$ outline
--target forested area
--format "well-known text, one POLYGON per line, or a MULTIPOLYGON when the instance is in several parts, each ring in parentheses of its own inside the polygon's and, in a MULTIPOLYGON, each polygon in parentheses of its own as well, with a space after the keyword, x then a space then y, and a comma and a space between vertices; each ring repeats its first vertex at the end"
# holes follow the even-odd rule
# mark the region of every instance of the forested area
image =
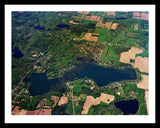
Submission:
MULTIPOLYGON (((12 58, 12 66, 13 70, 12 74, 13 84, 11 85, 15 86, 23 75, 33 66, 33 62, 35 62, 40 55, 41 52, 41 56, 45 52, 48 54, 52 54, 52 58, 50 58, 48 63, 55 62, 59 62, 55 68, 57 70, 61 68, 63 68, 59 66, 62 65, 67 67, 67 64, 72 64, 71 60, 75 61, 73 56, 75 55, 76 49, 72 47, 72 43, 70 43, 71 39, 67 40, 64 32, 60 32, 59 30, 56 30, 59 23, 63 22, 62 20, 62 16, 58 16, 56 12, 25 12, 21 13, 17 12, 12 12, 12 49, 16 48, 17 46, 24 55, 22 58, 17 59, 13 57, 12 58), (72 52, 74 53, 71 53, 67 50, 72 49, 73 49, 72 52), (40 26, 38 30, 35 26, 40 26), (60 61, 57 59, 61 58, 61 60, 60 61), (33 57, 34 54, 37 57, 33 57), (47 48, 49 50, 46 52, 47 48), (43 29, 41 28, 45 28, 45 30, 43 29), (50 48, 48 47, 51 46, 50 48), (62 59, 64 58, 65 60, 62 59), (67 62, 64 61, 69 61, 67 62)), ((46 70, 49 72, 49 70, 54 69, 54 67, 50 66, 50 68, 46 70)))
MULTIPOLYGON (((28 83, 24 80, 34 73, 46 73, 48 79, 62 78, 63 74, 73 69, 75 65, 81 63, 77 58, 87 58, 96 62, 105 67, 117 68, 121 69, 126 68, 133 68, 132 64, 119 62, 120 54, 123 52, 127 51, 134 46, 143 49, 144 52, 140 54, 136 54, 136 56, 148 57, 148 34, 149 36, 148 27, 148 21, 132 18, 133 12, 116 12, 115 16, 106 15, 105 12, 90 11, 87 15, 75 12, 43 12, 39 11, 35 12, 29 12, 12 12, 12 89, 14 89, 12 97, 15 101, 15 105, 18 105, 22 108, 28 110, 35 110, 35 107, 42 98, 47 98, 49 107, 55 102, 49 99, 51 95, 56 95, 60 97, 63 94, 59 92, 48 93, 41 95, 30 97, 30 94, 26 91, 32 83, 28 83), (115 29, 105 28, 97 26, 98 21, 90 20, 86 20, 84 16, 93 16, 101 16, 100 21, 104 23, 108 22, 117 23, 118 27, 115 29), (86 40, 86 35, 89 32, 92 36, 86 40), (98 37, 97 41, 90 40, 90 38, 98 37), (24 87, 25 89, 25 93, 20 93, 24 87), (73 24, 68 21, 72 20, 73 24)), ((87 115, 95 115, 99 114, 104 115, 111 115, 124 114, 120 110, 115 107, 114 103, 123 99, 132 99, 136 98, 140 104, 139 105, 139 109, 137 113, 141 115, 146 114, 146 109, 144 97, 144 90, 138 88, 134 85, 123 81, 121 86, 115 83, 102 88, 96 86, 94 89, 91 89, 91 83, 85 83, 84 80, 79 79, 79 83, 73 83, 73 95, 76 97, 83 97, 75 108, 76 114, 80 114, 87 95, 91 95, 95 98, 100 96, 101 93, 116 95, 114 101, 110 104, 106 104, 103 102, 96 106, 92 106, 87 115), (131 91, 133 91, 133 95, 130 96, 131 91), (119 91, 121 95, 116 94, 119 91)), ((64 107, 67 107, 67 111, 71 114, 73 113, 72 106, 72 97, 70 97, 68 104, 64 107)), ((141 81, 141 72, 136 68, 137 81, 141 81)), ((68 89, 64 94, 67 95, 71 93, 68 89)), ((134 63, 135 59, 130 59, 130 62, 134 63)), ((54 109, 59 107, 56 106, 54 109)))

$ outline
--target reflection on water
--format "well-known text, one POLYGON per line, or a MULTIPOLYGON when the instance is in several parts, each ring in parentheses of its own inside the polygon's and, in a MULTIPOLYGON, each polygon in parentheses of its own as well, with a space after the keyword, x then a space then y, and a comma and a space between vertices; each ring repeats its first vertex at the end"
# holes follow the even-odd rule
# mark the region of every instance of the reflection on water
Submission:
POLYGON ((30 94, 33 95, 38 95, 46 93, 52 89, 52 90, 56 91, 65 92, 66 89, 65 82, 70 81, 72 81, 76 79, 87 78, 93 79, 97 84, 97 85, 101 87, 106 85, 112 82, 118 81, 129 80, 133 80, 137 78, 136 74, 134 69, 128 69, 118 70, 120 69, 107 68, 96 65, 94 64, 85 63, 77 65, 75 69, 71 71, 64 73, 63 77, 61 79, 57 78, 49 80, 47 77, 46 73, 36 74, 38 73, 32 74, 32 76, 27 79, 27 81, 32 83, 32 84, 29 89, 30 94))

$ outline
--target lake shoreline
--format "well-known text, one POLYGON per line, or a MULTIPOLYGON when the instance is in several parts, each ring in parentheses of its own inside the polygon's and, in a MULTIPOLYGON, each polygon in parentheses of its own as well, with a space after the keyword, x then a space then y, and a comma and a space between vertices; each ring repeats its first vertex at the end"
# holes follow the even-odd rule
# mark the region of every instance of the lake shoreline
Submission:
MULTIPOLYGON (((137 81, 137 75, 135 70, 133 69, 128 68, 124 69, 113 68, 109 68, 103 67, 97 64, 93 63, 85 63, 78 64, 74 66, 68 71, 64 71, 62 77, 60 77, 52 79, 48 79, 46 72, 44 73, 34 73, 29 77, 27 78, 30 79, 31 77, 31 81, 28 81, 32 83, 29 89, 29 90, 34 87, 32 86, 37 86, 38 88, 36 89, 39 89, 39 87, 44 88, 42 84, 44 79, 45 82, 44 82, 47 87, 46 88, 48 87, 52 85, 52 89, 53 88, 56 88, 52 90, 57 90, 58 87, 59 88, 65 88, 65 83, 69 81, 72 81, 78 79, 87 78, 92 80, 96 83, 98 88, 99 88, 111 85, 115 83, 116 82, 120 83, 120 84, 124 82, 129 82, 131 81, 132 83, 137 81), (36 80, 39 75, 39 80, 41 80, 42 83, 37 84, 38 81, 34 80, 34 76, 36 76, 36 80), (46 85, 46 83, 50 84, 48 85, 46 85), (33 85, 32 81, 33 82, 35 83, 33 85), (53 86, 52 83, 52 82, 54 83, 53 86), (112 74, 112 76, 109 75, 112 74), (118 76, 119 74, 119 78, 118 76)), ((62 92, 60 90, 58 89, 58 91, 62 92)), ((49 92, 49 89, 48 90, 49 92)))

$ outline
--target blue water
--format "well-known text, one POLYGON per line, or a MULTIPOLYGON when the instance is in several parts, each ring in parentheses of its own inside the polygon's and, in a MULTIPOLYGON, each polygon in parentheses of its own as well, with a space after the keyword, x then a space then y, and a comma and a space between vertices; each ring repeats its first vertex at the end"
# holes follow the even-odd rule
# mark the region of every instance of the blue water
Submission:
POLYGON ((87 63, 85 64, 80 64, 72 71, 66 72, 63 76, 63 78, 59 79, 58 78, 49 80, 50 79, 47 79, 46 73, 37 74, 37 73, 32 74, 32 76, 27 79, 27 81, 32 83, 29 89, 30 94, 33 95, 38 95, 46 93, 50 91, 56 91, 65 92, 65 86, 64 82, 69 81, 73 81, 74 79, 85 78, 85 77, 93 79, 97 84, 97 85, 101 87, 106 85, 112 82, 118 81, 129 80, 133 80, 137 78, 136 74, 134 69, 130 69, 120 70, 111 68, 107 68, 92 64, 87 63))
POLYGON ((58 78, 49 80, 47 77, 46 73, 40 73, 42 74, 35 73, 31 75, 32 76, 26 79, 27 82, 31 82, 32 84, 29 89, 29 91, 32 96, 44 94, 50 91, 56 91, 65 92, 64 83, 59 79, 58 78))
POLYGON ((78 68, 71 73, 69 73, 71 72, 65 73, 64 78, 68 80, 73 80, 75 78, 83 78, 85 77, 93 79, 97 84, 97 85, 101 87, 106 85, 112 82, 118 81, 129 80, 133 80, 137 78, 136 73, 134 69, 125 69, 123 70, 111 68, 107 68, 100 66, 92 64, 86 63, 88 64, 83 65, 79 65, 78 68))
POLYGON ((60 24, 56 26, 61 29, 64 28, 70 28, 70 26, 65 24, 60 24))
POLYGON ((14 58, 18 59, 24 56, 21 51, 20 51, 18 47, 14 47, 16 48, 12 49, 13 55, 14 58))
POLYGON ((137 100, 136 99, 134 100, 127 100, 129 101, 123 100, 119 102, 115 103, 115 106, 120 109, 123 113, 124 115, 135 114, 136 114, 136 113, 138 110, 139 104, 137 100))
MULTIPOLYGON (((61 30, 63 28, 70 28, 70 26, 65 24, 59 24, 57 25, 58 29, 56 30, 61 30)), ((37 30, 44 30, 42 31, 46 30, 45 28, 40 26, 36 26, 30 25, 30 27, 32 27, 37 30)), ((46 29, 48 30, 46 31, 51 31, 53 29, 46 29)))
POLYGON ((45 28, 40 26, 34 26, 34 29, 41 30, 45 30, 45 28))

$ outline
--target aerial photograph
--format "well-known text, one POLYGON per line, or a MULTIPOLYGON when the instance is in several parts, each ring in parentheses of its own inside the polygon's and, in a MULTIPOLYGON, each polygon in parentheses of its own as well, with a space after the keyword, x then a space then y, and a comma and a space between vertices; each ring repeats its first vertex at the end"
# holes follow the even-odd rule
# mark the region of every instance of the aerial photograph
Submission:
POLYGON ((80 115, 132 115, 149 115, 149 42, 149 11, 11 11, 11 35, 12 51, 11 64, 12 68, 11 75, 12 82, 11 87, 11 114, 15 116, 18 115, 80 115))

